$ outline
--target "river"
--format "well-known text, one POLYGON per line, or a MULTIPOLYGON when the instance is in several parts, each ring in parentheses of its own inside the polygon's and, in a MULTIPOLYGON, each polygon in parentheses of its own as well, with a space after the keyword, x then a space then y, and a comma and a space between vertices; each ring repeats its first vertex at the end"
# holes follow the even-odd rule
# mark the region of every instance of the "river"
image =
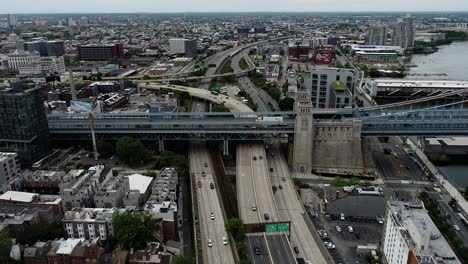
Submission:
MULTIPOLYGON (((419 77, 413 76, 407 76, 406 79, 417 79, 421 78, 428 79, 464 80, 468 81, 468 42, 456 42, 449 45, 440 46, 437 52, 430 54, 417 54, 412 56, 411 63, 419 67, 410 68, 409 73, 420 73, 424 74, 431 73, 445 73, 447 76, 423 76, 419 77)), ((464 156, 465 157, 453 157, 448 165, 441 166, 437 166, 441 173, 446 176, 451 183, 457 187, 462 188, 468 186, 468 157, 464 156)))
POLYGON ((415 76, 407 76, 407 79, 414 79, 418 78, 431 79, 464 80, 468 80, 468 41, 463 42, 457 42, 447 45, 440 46, 437 52, 430 54, 416 54, 412 56, 410 64, 413 64, 419 66, 410 68, 409 74, 416 73, 420 73, 424 74, 433 73, 437 74, 444 73, 448 76, 423 76, 419 77, 415 76))

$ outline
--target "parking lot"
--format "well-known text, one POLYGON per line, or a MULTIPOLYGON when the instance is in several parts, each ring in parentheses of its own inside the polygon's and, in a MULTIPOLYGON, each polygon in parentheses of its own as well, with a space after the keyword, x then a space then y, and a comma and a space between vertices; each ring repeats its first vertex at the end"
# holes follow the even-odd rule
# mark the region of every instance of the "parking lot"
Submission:
POLYGON ((335 245, 335 249, 329 249, 330 253, 334 259, 336 263, 359 264, 367 263, 362 257, 355 253, 356 247, 359 245, 378 244, 382 241, 383 225, 372 219, 358 219, 360 220, 352 219, 353 220, 347 219, 345 221, 328 219, 315 219, 314 223, 315 223, 318 229, 326 230, 327 236, 321 236, 323 241, 330 241, 335 245), (341 232, 337 231, 337 226, 341 227, 341 232), (348 226, 352 227, 352 232, 348 231, 348 226))

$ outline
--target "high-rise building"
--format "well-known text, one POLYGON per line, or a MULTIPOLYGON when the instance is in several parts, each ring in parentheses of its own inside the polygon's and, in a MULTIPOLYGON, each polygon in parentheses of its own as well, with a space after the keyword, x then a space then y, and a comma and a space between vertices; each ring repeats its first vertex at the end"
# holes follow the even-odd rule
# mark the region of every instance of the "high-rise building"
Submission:
POLYGON ((392 45, 395 46, 399 46, 405 49, 406 49, 413 46, 414 45, 415 33, 414 18, 409 15, 399 19, 397 23, 393 26, 393 32, 392 45))
POLYGON ((8 17, 8 25, 10 28, 14 28, 18 26, 18 20, 16 15, 14 14, 9 14, 8 17))
POLYGON ((428 214, 422 203, 419 201, 408 202, 398 201, 388 201, 387 206, 385 226, 384 230, 383 253, 385 259, 385 263, 391 264, 412 263, 436 263, 457 264, 461 263, 428 214))
POLYGON ((170 39, 169 42, 170 53, 176 55, 183 55, 187 57, 195 57, 197 53, 197 44, 196 40, 182 39, 170 39))
POLYGON ((383 25, 378 25, 376 26, 370 26, 368 35, 367 44, 371 45, 375 45, 382 46, 386 45, 387 39, 387 27, 383 25))
POLYGON ((27 51, 36 51, 40 53, 40 56, 46 57, 47 56, 63 56, 65 53, 64 41, 34 41, 32 42, 25 42, 24 45, 24 50, 27 51))
POLYGON ((351 69, 327 68, 329 69, 315 68, 311 70, 310 77, 304 79, 304 87, 309 91, 312 104, 317 108, 330 108, 352 106, 352 96, 354 93, 354 85, 355 71, 351 69))
POLYGON ((0 88, 0 122, 1 126, 0 133, 0 151, 13 152, 18 153, 22 166, 28 166, 47 155, 50 149, 48 124, 44 106, 43 94, 41 92, 40 88, 31 88, 23 83, 13 83, 8 87, 0 88))
POLYGON ((77 47, 78 59, 86 61, 102 61, 109 60, 115 58, 124 58, 124 47, 122 43, 117 44, 100 44, 78 45, 77 47))

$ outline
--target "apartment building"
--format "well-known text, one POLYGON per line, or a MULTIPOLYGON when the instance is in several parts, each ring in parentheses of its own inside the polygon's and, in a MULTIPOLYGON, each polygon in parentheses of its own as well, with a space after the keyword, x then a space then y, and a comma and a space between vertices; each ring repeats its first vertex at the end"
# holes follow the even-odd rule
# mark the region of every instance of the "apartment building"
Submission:
POLYGON ((113 208, 109 209, 105 208, 75 208, 65 213, 62 222, 65 230, 69 238, 90 239, 94 239, 98 238, 101 240, 106 240, 114 236, 114 231, 112 225, 112 217, 115 211, 120 209, 113 208))

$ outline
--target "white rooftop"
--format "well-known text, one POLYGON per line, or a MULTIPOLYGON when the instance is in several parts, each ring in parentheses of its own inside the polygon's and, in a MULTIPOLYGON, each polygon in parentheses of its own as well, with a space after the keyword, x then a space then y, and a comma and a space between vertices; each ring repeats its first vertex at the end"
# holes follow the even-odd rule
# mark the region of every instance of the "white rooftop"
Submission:
POLYGON ((81 242, 81 239, 77 239, 69 238, 69 239, 62 241, 60 241, 60 246, 56 253, 57 254, 70 255, 73 251, 76 246, 81 242))
POLYGON ((130 190, 137 190, 141 193, 139 194, 143 194, 146 192, 150 185, 153 179, 153 177, 144 176, 140 174, 133 174, 129 176, 127 176, 129 180, 129 184, 130 190))
POLYGON ((408 87, 418 87, 425 88, 423 87, 446 88, 455 88, 459 89, 468 88, 468 81, 459 81, 437 80, 417 80, 395 79, 374 79, 378 86, 393 87, 397 87, 401 88, 408 87))
POLYGON ((22 202, 31 202, 35 199, 33 198, 39 194, 33 193, 24 192, 12 191, 7 191, 7 192, 3 194, 0 196, 0 200, 8 200, 22 202))

